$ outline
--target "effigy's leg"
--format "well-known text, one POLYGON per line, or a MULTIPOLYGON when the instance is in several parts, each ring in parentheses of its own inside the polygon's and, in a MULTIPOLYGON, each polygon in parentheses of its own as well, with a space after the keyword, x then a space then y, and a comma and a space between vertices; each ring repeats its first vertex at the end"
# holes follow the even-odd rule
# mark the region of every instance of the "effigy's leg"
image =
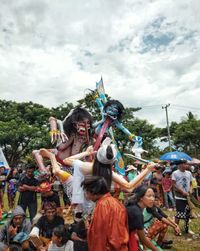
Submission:
POLYGON ((39 150, 34 150, 32 153, 33 156, 36 162, 40 172, 46 172, 44 173, 48 172, 48 171, 45 165, 44 166, 44 161, 42 156, 41 155, 39 150))
POLYGON ((73 176, 69 173, 65 171, 61 170, 60 166, 57 162, 55 156, 52 152, 50 152, 46 149, 40 149, 40 155, 44 157, 50 159, 54 175, 60 180, 63 186, 64 190, 65 194, 66 193, 70 200, 71 202, 72 192, 73 176))

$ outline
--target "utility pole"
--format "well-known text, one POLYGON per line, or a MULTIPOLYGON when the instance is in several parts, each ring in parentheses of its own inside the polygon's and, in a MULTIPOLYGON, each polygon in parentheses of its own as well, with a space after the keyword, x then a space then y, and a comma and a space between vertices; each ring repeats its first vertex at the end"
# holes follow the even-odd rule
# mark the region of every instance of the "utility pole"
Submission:
POLYGON ((170 105, 171 104, 166 104, 168 105, 162 106, 162 109, 165 109, 166 113, 166 117, 167 127, 168 136, 169 148, 171 152, 171 148, 170 133, 169 123, 168 116, 168 110, 167 110, 170 105))

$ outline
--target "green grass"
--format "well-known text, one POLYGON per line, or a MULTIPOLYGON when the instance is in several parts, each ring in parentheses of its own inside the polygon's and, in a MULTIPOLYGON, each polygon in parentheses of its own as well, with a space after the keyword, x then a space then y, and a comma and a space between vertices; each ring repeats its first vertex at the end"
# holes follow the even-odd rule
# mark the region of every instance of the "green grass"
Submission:
MULTIPOLYGON (((200 237, 199 237, 195 239, 191 237, 191 236, 187 234, 183 234, 183 220, 181 220, 180 223, 180 227, 182 231, 182 236, 175 236, 174 233, 173 229, 170 227, 169 226, 168 231, 166 237, 167 239, 171 239, 174 241, 173 246, 171 250, 174 251, 196 251, 200 250, 200 237)), ((194 232, 196 234, 200 234, 200 217, 196 219, 192 219, 190 222, 190 230, 194 232)), ((173 217, 175 213, 176 212, 172 212, 166 211, 166 214, 170 215, 170 217, 173 217)), ((200 216, 200 211, 198 208, 197 211, 200 216)))

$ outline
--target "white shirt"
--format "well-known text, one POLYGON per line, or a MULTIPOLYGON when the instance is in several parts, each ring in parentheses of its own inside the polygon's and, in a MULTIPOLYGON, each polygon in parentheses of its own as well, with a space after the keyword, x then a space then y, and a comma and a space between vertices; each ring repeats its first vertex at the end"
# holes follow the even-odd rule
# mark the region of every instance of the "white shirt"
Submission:
POLYGON ((74 251, 74 246, 73 241, 69 240, 66 244, 61 247, 59 247, 55 244, 51 242, 48 248, 48 251, 74 251))

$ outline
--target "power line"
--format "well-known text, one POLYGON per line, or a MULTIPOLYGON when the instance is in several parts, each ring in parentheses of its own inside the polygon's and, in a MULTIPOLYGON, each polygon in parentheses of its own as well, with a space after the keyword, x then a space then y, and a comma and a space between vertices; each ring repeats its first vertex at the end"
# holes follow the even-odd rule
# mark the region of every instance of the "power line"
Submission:
POLYGON ((193 107, 180 105, 175 104, 171 104, 174 106, 181 107, 181 108, 194 109, 200 110, 200 107, 193 107))
MULTIPOLYGON (((186 106, 174 104, 171 104, 171 107, 175 109, 178 109, 174 107, 179 107, 185 109, 200 110, 200 107, 196 107, 186 106)), ((137 106, 143 109, 153 108, 154 106, 154 110, 156 108, 161 108, 159 107, 163 106, 163 104, 158 104, 154 105, 151 105, 147 106, 149 105, 141 106, 137 106)))

